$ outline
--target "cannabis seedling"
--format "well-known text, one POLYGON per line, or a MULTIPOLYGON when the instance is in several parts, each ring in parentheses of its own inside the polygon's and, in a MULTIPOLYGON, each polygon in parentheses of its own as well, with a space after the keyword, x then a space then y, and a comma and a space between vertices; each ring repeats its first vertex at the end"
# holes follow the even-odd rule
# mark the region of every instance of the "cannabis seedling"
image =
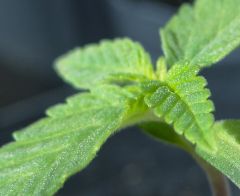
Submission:
POLYGON ((197 0, 193 6, 188 4, 183 5, 180 10, 160 32, 164 56, 159 58, 154 69, 148 54, 139 44, 128 39, 105 40, 98 44, 89 45, 83 48, 78 48, 56 60, 56 68, 59 74, 68 82, 78 89, 86 89, 86 92, 77 94, 67 99, 66 103, 54 106, 47 110, 47 117, 13 134, 15 141, 2 147, 0 151, 0 195, 52 195, 62 186, 67 178, 86 167, 93 159, 103 143, 116 131, 130 126, 137 125, 144 129, 146 133, 156 138, 183 148, 193 156, 207 172, 213 191, 214 195, 228 195, 228 189, 221 171, 240 188, 240 120, 229 120, 215 121, 212 113, 214 109, 213 102, 209 100, 210 92, 206 87, 207 81, 201 76, 197 76, 200 70, 217 62, 239 45, 240 41, 240 4, 238 0, 197 0))

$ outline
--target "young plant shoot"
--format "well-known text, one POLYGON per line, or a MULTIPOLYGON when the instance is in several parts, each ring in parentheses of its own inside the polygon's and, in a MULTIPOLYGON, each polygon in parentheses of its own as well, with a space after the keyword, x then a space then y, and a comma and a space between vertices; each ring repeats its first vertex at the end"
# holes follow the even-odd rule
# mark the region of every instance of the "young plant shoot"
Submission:
POLYGON ((13 134, 15 141, 1 147, 0 152, 0 195, 22 195, 26 196, 39 195, 53 195, 61 188, 69 177, 85 168, 94 158, 101 147, 108 138, 118 131, 130 126, 139 126, 147 134, 162 141, 175 145, 189 152, 207 173, 212 189, 213 195, 220 196, 230 195, 224 175, 228 177, 236 186, 240 187, 240 120, 227 120, 215 121, 213 113, 214 109, 214 104, 209 98, 211 94, 205 78, 199 75, 199 71, 205 67, 209 67, 222 59, 240 44, 240 0, 196 0, 194 5, 184 4, 177 13, 160 32, 162 47, 165 55, 160 57, 154 66, 149 55, 140 44, 127 38, 102 41, 98 44, 91 44, 81 48, 77 48, 57 59, 55 63, 55 67, 60 76, 77 89, 86 91, 67 98, 66 103, 55 105, 46 111, 46 117, 13 134))

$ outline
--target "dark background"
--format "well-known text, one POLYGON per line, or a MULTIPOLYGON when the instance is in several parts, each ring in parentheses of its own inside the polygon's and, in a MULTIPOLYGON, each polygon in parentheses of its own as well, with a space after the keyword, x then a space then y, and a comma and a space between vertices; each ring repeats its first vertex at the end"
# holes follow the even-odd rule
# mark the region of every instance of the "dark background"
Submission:
MULTIPOLYGON (((1 129, 0 140, 1 145, 11 140, 11 132, 22 127, 44 115, 44 110, 51 105, 64 100, 65 97, 75 92, 72 88, 62 82, 53 71, 52 64, 55 58, 76 46, 81 46, 90 42, 96 42, 104 38, 108 38, 128 36, 135 40, 140 41, 151 54, 154 61, 161 53, 158 32, 159 27, 163 25, 184 1, 178 0, 43 0, 0 0, 0 131, 1 129)), ((202 171, 186 153, 172 147, 166 146, 148 138, 138 130, 133 128, 120 132, 106 143, 96 158, 87 169, 72 177, 56 195, 111 196, 153 196, 157 195, 166 196, 191 196, 210 195, 206 179, 202 171)), ((240 118, 240 91, 239 86, 240 82, 239 55, 240 50, 238 49, 212 69, 203 71, 209 82, 209 87, 212 91, 212 97, 216 106, 216 118, 240 118)), ((233 185, 234 195, 239 195, 240 191, 233 185)))

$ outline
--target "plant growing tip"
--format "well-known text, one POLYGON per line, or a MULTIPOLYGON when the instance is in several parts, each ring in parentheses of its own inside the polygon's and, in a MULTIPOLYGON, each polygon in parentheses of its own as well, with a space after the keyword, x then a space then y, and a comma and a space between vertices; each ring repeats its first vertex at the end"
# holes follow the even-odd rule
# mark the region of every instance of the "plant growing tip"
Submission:
POLYGON ((209 98, 211 94, 207 86, 207 80, 198 74, 202 68, 208 67, 222 59, 240 44, 240 5, 238 0, 197 0, 193 6, 188 4, 183 5, 178 12, 160 32, 164 56, 159 58, 155 70, 152 64, 150 56, 140 44, 127 38, 111 40, 104 40, 97 44, 91 44, 81 48, 77 48, 56 60, 55 65, 58 74, 66 81, 78 89, 87 89, 87 92, 77 94, 68 98, 65 103, 55 105, 46 111, 46 117, 13 134, 15 141, 4 146, 0 150, 0 195, 53 195, 58 189, 62 187, 67 178, 85 168, 93 159, 105 141, 115 132, 126 127, 136 125, 142 128, 149 135, 157 139, 177 146, 189 152, 206 171, 212 186, 213 193, 217 196, 226 196, 230 194, 223 175, 224 174, 240 188, 240 120, 231 120, 215 121, 213 113, 214 109, 214 104, 209 98))

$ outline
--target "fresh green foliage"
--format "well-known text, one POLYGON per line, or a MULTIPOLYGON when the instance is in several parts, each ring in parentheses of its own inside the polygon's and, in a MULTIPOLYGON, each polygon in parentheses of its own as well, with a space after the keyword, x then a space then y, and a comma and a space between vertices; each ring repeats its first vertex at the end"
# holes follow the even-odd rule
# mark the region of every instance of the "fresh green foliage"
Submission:
POLYGON ((208 162, 221 171, 233 181, 239 188, 240 186, 240 120, 228 120, 224 121, 220 121, 216 122, 213 128, 213 129, 215 133, 217 143, 216 146, 217 151, 211 152, 213 151, 206 151, 199 146, 199 147, 196 148, 197 155, 198 154, 208 162))
POLYGON ((186 61, 192 65, 197 65, 201 67, 206 67, 220 60, 240 44, 240 4, 238 0, 197 0, 194 7, 187 4, 182 6, 178 14, 172 18, 165 28, 161 30, 162 46, 169 66, 179 62, 186 61))
MULTIPOLYGON (((184 65, 175 65, 168 73, 164 82, 159 83, 159 86, 152 92, 145 97, 145 101, 149 108, 153 108, 155 115, 159 117, 164 119, 168 124, 173 124, 175 131, 180 134, 184 134, 184 135, 190 142, 199 144, 213 146, 214 140, 211 136, 211 127, 214 121, 213 116, 211 113, 214 109, 213 103, 209 100, 207 100, 210 95, 210 91, 205 88, 206 80, 202 77, 196 75, 199 71, 198 67, 194 66, 184 65)), ((145 86, 151 85, 151 80, 150 84, 146 83, 145 86)))
POLYGON ((0 151, 0 195, 53 195, 62 186, 68 177, 80 171, 89 164, 105 141, 115 132, 128 126, 139 125, 149 135, 155 138, 182 148, 190 153, 200 157, 229 177, 240 188, 240 121, 235 120, 215 122, 212 113, 214 109, 213 102, 209 100, 211 93, 206 87, 207 83, 204 77, 198 75, 201 68, 216 63, 236 47, 240 41, 240 5, 238 0, 198 0, 194 6, 184 5, 177 14, 161 32, 163 46, 165 57, 158 58, 155 71, 148 54, 139 43, 126 39, 105 40, 98 44, 92 44, 82 48, 78 48, 56 60, 56 68, 61 77, 78 89, 85 89, 89 91, 72 96, 65 103, 56 105, 46 111, 46 117, 27 127, 14 133, 15 141, 2 147, 0 151))
POLYGON ((72 51, 60 58, 56 61, 56 65, 58 73, 68 82, 78 88, 88 89, 100 83, 106 83, 110 80, 125 81, 125 82, 132 81, 139 81, 148 78, 150 79, 154 77, 153 69, 149 55, 145 52, 141 45, 126 38, 124 39, 117 39, 113 41, 106 40, 102 41, 99 45, 95 44, 90 44, 83 48, 78 48, 72 51))
POLYGON ((128 114, 132 114, 134 106, 131 101, 137 102, 137 98, 130 93, 113 86, 105 86, 90 93, 81 93, 69 98, 66 104, 61 104, 53 107, 47 111, 48 116, 19 132, 14 133, 15 142, 9 144, 1 148, 0 153, 0 191, 1 195, 51 195, 57 191, 63 184, 66 179, 71 175, 82 169, 95 157, 96 153, 107 138, 117 130, 125 120, 128 114))

